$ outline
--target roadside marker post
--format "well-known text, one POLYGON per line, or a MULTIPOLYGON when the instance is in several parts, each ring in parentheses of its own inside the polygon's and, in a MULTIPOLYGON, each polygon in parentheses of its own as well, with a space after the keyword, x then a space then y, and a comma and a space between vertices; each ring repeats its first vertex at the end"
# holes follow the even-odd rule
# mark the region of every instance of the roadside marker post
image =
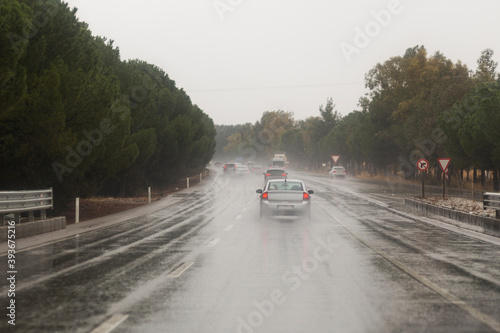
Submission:
POLYGON ((80 216, 79 211, 80 211, 79 206, 79 198, 78 196, 75 200, 75 224, 78 224, 79 222, 79 214, 80 216))

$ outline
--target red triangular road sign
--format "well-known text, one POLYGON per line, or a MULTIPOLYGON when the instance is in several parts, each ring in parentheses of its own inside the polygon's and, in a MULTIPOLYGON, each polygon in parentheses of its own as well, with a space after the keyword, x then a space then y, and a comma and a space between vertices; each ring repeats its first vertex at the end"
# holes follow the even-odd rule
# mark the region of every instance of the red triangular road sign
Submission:
POLYGON ((449 164, 451 160, 451 158, 439 158, 438 161, 440 165, 443 172, 443 173, 447 173, 447 171, 449 164))
POLYGON ((336 164, 338 160, 340 157, 339 155, 334 155, 332 156, 331 156, 335 164, 336 164))

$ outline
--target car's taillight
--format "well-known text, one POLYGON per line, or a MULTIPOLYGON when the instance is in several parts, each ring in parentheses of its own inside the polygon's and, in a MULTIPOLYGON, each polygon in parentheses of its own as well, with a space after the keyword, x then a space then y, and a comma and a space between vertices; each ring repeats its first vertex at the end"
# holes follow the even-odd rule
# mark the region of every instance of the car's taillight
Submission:
POLYGON ((286 174, 282 174, 282 176, 286 177, 286 174))
POLYGON ((271 176, 271 174, 267 173, 266 176, 271 176))
POLYGON ((306 192, 303 192, 303 200, 309 200, 310 199, 310 195, 306 192))
POLYGON ((268 199, 268 192, 264 192, 263 194, 262 192, 262 199, 268 199))

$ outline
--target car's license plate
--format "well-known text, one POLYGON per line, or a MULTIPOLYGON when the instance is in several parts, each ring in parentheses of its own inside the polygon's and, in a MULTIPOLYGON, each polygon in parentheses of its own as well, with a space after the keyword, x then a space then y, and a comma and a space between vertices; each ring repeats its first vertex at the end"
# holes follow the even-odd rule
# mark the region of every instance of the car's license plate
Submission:
POLYGON ((288 210, 293 209, 293 205, 278 205, 278 209, 283 210, 288 210))

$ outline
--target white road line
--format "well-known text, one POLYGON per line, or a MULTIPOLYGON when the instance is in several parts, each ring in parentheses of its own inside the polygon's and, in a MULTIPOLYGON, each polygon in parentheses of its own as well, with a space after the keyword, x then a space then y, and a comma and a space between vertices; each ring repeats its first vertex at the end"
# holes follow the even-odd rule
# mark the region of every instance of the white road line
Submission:
POLYGON ((242 217, 242 215, 238 215, 234 218, 237 220, 240 220, 242 217))
POLYGON ((221 240, 219 239, 215 239, 211 241, 207 246, 208 247, 213 247, 221 240))
POLYGON ((90 332, 93 333, 108 333, 112 331, 116 328, 122 323, 129 317, 128 315, 118 314, 114 314, 113 316, 104 322, 99 326, 90 332))
POLYGON ((195 263, 193 262, 186 262, 182 264, 173 271, 167 275, 167 277, 172 278, 176 278, 183 274, 189 267, 195 263))
POLYGON ((225 228, 225 231, 229 231, 230 230, 235 226, 231 224, 229 225, 225 228))
POLYGON ((328 215, 344 228, 348 232, 362 243, 375 252, 413 278, 451 303, 465 311, 497 332, 500 332, 500 323, 494 318, 480 311, 454 295, 429 280, 415 271, 414 271, 399 261, 377 248, 371 243, 357 234, 349 228, 341 221, 323 207, 319 207, 328 215))

